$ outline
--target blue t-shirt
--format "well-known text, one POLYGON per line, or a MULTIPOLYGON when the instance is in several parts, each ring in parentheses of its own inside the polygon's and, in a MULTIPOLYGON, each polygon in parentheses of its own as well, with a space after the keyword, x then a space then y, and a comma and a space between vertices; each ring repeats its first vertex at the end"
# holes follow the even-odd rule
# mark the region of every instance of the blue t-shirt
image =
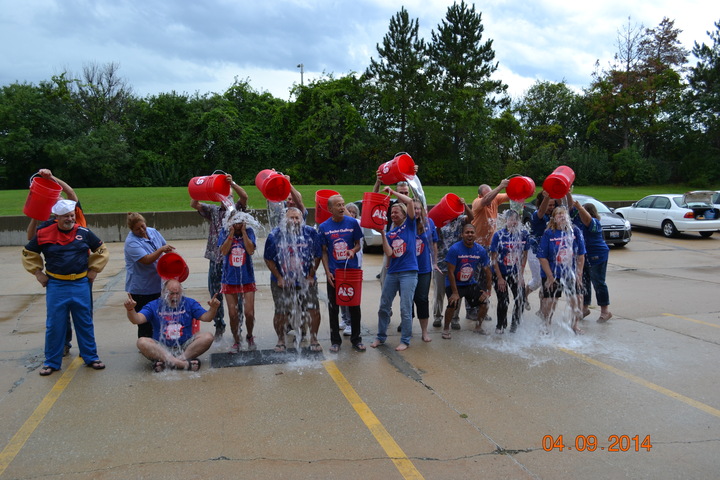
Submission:
POLYGON ((497 261, 500 271, 503 276, 509 275, 514 276, 519 272, 522 262, 522 253, 530 248, 529 233, 524 230, 514 233, 505 228, 501 230, 496 232, 493 236, 490 248, 490 252, 494 252, 498 254, 497 261))
MULTIPOLYGON (((246 249, 242 235, 234 235, 230 251, 223 259, 223 271, 221 283, 227 285, 247 285, 255 282, 253 264, 251 256, 247 254, 246 249)), ((246 226, 247 234, 254 247, 256 244, 256 239, 254 231, 251 227, 246 226)), ((223 228, 218 237, 218 246, 223 244, 228 235, 228 231, 223 228)))
POLYGON ((393 228, 385 234, 393 253, 390 257, 390 261, 387 273, 396 273, 408 271, 418 271, 418 262, 416 252, 416 221, 406 216, 404 223, 398 227, 393 228))
POLYGON ((574 223, 581 231, 585 242, 586 254, 585 260, 590 265, 598 265, 608 261, 609 255, 609 248, 604 239, 602 226, 600 220, 592 217, 590 224, 586 226, 582 221, 577 210, 573 210, 578 214, 572 218, 574 223))
POLYGON ((171 308, 167 306, 162 298, 151 301, 142 308, 139 313, 145 316, 148 321, 152 324, 153 330, 153 339, 167 346, 180 346, 192 337, 192 320, 200 318, 206 311, 196 300, 183 296, 177 308, 171 308))
MULTIPOLYGON (((450 247, 446 256, 446 262, 455 266, 455 278, 456 286, 463 286, 477 284, 476 270, 490 266, 490 259, 485 249, 481 245, 474 242, 472 246, 468 248, 461 240, 450 247)), ((446 286, 450 286, 449 278, 446 278, 446 286)))
POLYGON ((332 217, 321 224, 318 228, 321 244, 327 249, 328 267, 332 275, 337 268, 359 268, 358 259, 355 255, 348 260, 348 256, 347 251, 354 248, 356 241, 361 240, 363 236, 362 230, 358 222, 353 218, 345 215, 341 222, 335 222, 332 217))
MULTIPOLYGON (((550 229, 546 230, 541 239, 538 247, 537 258, 546 258, 548 262, 555 278, 569 278, 575 271, 576 257, 579 255, 585 255, 586 251, 582 234, 578 228, 573 225, 572 232, 562 230, 550 229)), ((541 277, 546 278, 545 270, 541 268, 541 277)))
POLYGON ((148 238, 138 237, 133 232, 129 232, 125 240, 124 249, 126 273, 125 291, 132 294, 145 295, 150 295, 160 293, 161 289, 162 281, 157 271, 157 260, 151 264, 143 264, 138 261, 147 255, 152 253, 162 246, 166 245, 166 242, 162 235, 154 228, 147 227, 147 234, 148 238))
POLYGON ((428 218, 424 233, 416 235, 416 251, 419 274, 424 274, 432 272, 433 264, 433 244, 438 242, 438 232, 432 219, 428 218))
MULTIPOLYGON (((316 259, 322 258, 322 248, 318 231, 304 224, 297 235, 291 235, 278 227, 273 230, 266 239, 263 258, 274 262, 287 285, 294 280, 297 286, 307 276, 316 259)), ((271 272, 271 281, 277 282, 277 278, 271 272)))

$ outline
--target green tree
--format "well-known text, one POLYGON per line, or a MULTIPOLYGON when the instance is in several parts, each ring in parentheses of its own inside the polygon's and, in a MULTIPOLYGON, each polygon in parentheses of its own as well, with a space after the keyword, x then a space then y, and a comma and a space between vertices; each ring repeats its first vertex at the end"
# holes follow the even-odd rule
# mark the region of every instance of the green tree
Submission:
POLYGON ((426 75, 427 63, 425 42, 418 37, 419 23, 417 19, 411 21, 404 7, 390 20, 389 31, 384 37, 382 45, 376 45, 379 56, 378 60, 372 58, 364 76, 366 92, 369 96, 368 101, 371 106, 366 110, 369 127, 380 135, 387 137, 391 150, 412 150, 417 133, 424 98, 428 90, 426 75))
POLYGON ((292 107, 296 128, 293 139, 293 143, 299 153, 298 162, 290 169, 290 174, 304 182, 335 184, 344 182, 351 183, 371 181, 374 168, 368 163, 363 140, 366 136, 365 122, 359 111, 359 106, 362 102, 363 93, 361 81, 356 78, 352 74, 336 79, 331 76, 313 82, 299 89, 296 102, 292 107))
POLYGON ((442 161, 446 162, 451 178, 482 178, 489 182, 499 179, 498 171, 504 166, 498 164, 498 156, 489 140, 491 136, 492 120, 497 108, 506 108, 510 103, 506 95, 507 85, 490 77, 498 68, 491 40, 483 41, 484 28, 481 14, 461 1, 449 7, 445 17, 433 32, 430 47, 430 71, 434 95, 431 100, 436 126, 442 133, 445 146, 436 146, 435 153, 442 161))
POLYGON ((713 182, 720 182, 720 21, 714 23, 715 30, 706 34, 710 37, 711 44, 695 42, 692 53, 697 59, 697 63, 690 70, 688 78, 689 88, 687 99, 689 107, 689 115, 692 121, 692 130, 686 137, 686 150, 688 154, 684 160, 682 170, 688 173, 690 179, 702 185, 709 185, 713 182))

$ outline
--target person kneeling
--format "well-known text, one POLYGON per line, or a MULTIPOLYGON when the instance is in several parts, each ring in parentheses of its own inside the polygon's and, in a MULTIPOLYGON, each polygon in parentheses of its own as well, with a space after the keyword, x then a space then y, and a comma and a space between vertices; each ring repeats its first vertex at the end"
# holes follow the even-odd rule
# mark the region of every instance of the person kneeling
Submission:
POLYGON ((196 300, 183 296, 182 284, 176 280, 168 280, 163 287, 161 297, 148 303, 138 313, 134 310, 136 303, 129 295, 124 304, 128 318, 131 323, 138 325, 149 322, 153 325, 153 338, 144 337, 137 339, 137 347, 144 356, 153 362, 154 372, 161 372, 167 367, 195 371, 199 370, 201 363, 198 357, 209 349, 214 339, 211 333, 206 332, 193 335, 192 324, 194 317, 207 323, 212 321, 221 303, 214 295, 208 303, 210 308, 207 312, 196 300))

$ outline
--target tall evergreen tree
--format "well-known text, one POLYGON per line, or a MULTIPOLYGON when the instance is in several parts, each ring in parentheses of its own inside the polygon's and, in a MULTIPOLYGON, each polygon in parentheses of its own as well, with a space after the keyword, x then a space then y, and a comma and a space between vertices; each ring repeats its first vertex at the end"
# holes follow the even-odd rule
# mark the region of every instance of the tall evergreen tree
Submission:
POLYGON ((497 109, 507 107, 510 101, 505 94, 507 87, 502 81, 490 78, 498 68, 491 40, 483 41, 484 28, 481 13, 476 11, 474 5, 469 6, 462 1, 449 7, 437 30, 432 30, 432 41, 430 45, 430 71, 435 94, 433 99, 436 125, 444 135, 445 147, 436 147, 436 155, 444 159, 455 175, 491 177, 488 182, 499 176, 496 158, 489 144, 491 121, 497 109))
POLYGON ((404 150, 412 150, 413 143, 412 136, 418 132, 417 123, 420 116, 420 110, 427 91, 427 82, 426 77, 427 63, 425 42, 418 37, 419 23, 417 19, 410 20, 407 10, 403 7, 390 21, 389 30, 383 39, 382 45, 377 45, 379 60, 372 58, 364 76, 365 84, 371 97, 371 106, 367 109, 369 128, 382 135, 386 135, 391 141, 390 148, 404 150))

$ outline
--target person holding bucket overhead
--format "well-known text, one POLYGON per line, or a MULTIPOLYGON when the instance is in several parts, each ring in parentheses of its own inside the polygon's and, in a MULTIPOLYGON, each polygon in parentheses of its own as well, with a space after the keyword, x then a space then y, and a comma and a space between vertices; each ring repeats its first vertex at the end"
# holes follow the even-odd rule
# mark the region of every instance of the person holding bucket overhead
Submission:
POLYGON ((223 256, 223 268, 221 293, 225 295, 234 343, 230 351, 237 354, 242 347, 241 330, 241 316, 244 309, 247 332, 246 338, 248 351, 256 350, 255 339, 253 335, 255 316, 254 302, 256 288, 252 258, 256 248, 256 237, 253 229, 246 224, 240 212, 235 212, 227 221, 227 226, 221 230, 218 240, 220 251, 223 256))
MULTIPOLYGON (((47 169, 40 169, 36 175, 48 181, 57 183, 61 190, 65 195, 67 200, 75 201, 75 214, 76 224, 82 227, 87 227, 87 223, 79 200, 73 188, 65 182, 52 174, 51 170, 47 169)), ((48 216, 42 219, 39 219, 31 217, 27 230, 27 240, 30 241, 35 235, 38 229, 50 225, 57 220, 48 216)), ((72 345, 72 326, 70 317, 68 314, 67 323, 68 325, 63 356, 68 356, 72 345)))
MULTIPOLYGON (((220 302, 220 306, 217 310, 214 320, 215 332, 215 341, 220 340, 225 331, 226 325, 224 319, 223 297, 220 293, 223 268, 223 258, 218 245, 218 236, 223 227, 223 220, 228 209, 223 202, 218 205, 203 203, 193 197, 190 206, 194 209, 209 223, 209 232, 204 257, 209 260, 208 279, 208 289, 211 297, 216 295, 220 302)), ((235 209, 239 211, 245 211, 247 207, 248 195, 244 189, 232 180, 232 175, 225 173, 225 180, 239 199, 234 204, 235 209)))
MULTIPOLYGON (((175 250, 172 246, 168 245, 164 238, 156 229, 147 226, 145 219, 140 213, 130 212, 127 216, 127 224, 129 231, 124 243, 124 251, 126 274, 125 290, 136 303, 135 307, 137 312, 149 302, 160 297, 162 286, 162 280, 157 270, 157 261, 163 254, 175 250)), ((136 325, 138 329, 138 338, 153 336, 151 321, 136 325)))
POLYGON ((386 277, 382 287, 381 299, 378 314, 378 330, 376 339, 370 346, 375 348, 385 343, 387 336, 387 329, 390 322, 392 302, 397 292, 400 294, 401 322, 401 343, 396 347, 396 351, 403 351, 409 347, 412 334, 412 308, 414 295, 418 280, 418 262, 416 252, 416 236, 417 232, 413 202, 411 198, 393 190, 389 187, 385 187, 384 191, 396 196, 400 201, 394 205, 391 210, 392 227, 383 237, 383 251, 389 261, 386 277))
MULTIPOLYGON (((359 224, 354 218, 345 215, 345 203, 343 197, 339 195, 334 195, 328 198, 327 206, 332 216, 319 225, 318 230, 322 247, 322 261, 326 274, 329 318, 331 339, 330 353, 338 353, 343 340, 339 330, 339 307, 337 301, 337 296, 335 276, 338 271, 347 269, 360 270, 357 255, 362 247, 363 232, 359 224)), ((349 305, 351 325, 351 341, 353 349, 362 353, 366 350, 360 334, 361 308, 357 301, 358 305, 349 305)))

